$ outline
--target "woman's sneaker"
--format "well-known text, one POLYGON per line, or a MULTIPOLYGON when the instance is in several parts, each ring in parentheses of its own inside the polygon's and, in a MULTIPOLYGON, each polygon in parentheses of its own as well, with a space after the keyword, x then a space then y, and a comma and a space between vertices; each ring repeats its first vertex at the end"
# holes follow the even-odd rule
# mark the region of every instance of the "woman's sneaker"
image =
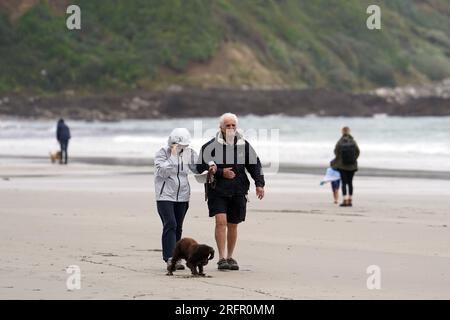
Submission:
POLYGON ((343 203, 342 203, 338 206, 343 207, 348 207, 349 205, 348 204, 348 200, 343 200, 343 203))
POLYGON ((221 258, 223 259, 221 259, 217 262, 218 268, 218 270, 229 270, 230 268, 230 266, 227 259, 221 258))
MULTIPOLYGON (((175 270, 183 270, 185 269, 184 264, 183 266, 180 260, 175 264, 175 270)), ((169 258, 167 262, 167 263, 168 268, 171 264, 171 262, 172 258, 169 258)))
POLYGON ((227 259, 227 261, 229 265, 229 269, 232 270, 239 270, 239 266, 237 262, 237 261, 232 258, 228 258, 230 259, 227 259))

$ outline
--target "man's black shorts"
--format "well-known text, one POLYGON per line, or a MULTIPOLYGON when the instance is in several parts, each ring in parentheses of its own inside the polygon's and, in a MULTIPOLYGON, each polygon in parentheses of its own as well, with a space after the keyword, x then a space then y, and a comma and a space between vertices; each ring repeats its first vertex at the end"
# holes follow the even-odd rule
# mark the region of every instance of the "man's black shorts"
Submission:
POLYGON ((214 195, 212 196, 208 196, 208 200, 209 216, 212 217, 219 213, 226 213, 227 217, 227 223, 237 224, 241 222, 245 221, 246 213, 246 209, 247 199, 245 195, 224 196, 214 195))

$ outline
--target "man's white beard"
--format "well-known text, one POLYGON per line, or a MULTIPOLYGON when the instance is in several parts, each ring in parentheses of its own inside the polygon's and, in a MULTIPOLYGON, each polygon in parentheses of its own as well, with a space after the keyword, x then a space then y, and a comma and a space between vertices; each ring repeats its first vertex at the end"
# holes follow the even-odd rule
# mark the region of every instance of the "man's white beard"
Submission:
POLYGON ((228 129, 225 132, 225 140, 227 144, 232 144, 234 143, 234 139, 236 135, 236 131, 228 129))

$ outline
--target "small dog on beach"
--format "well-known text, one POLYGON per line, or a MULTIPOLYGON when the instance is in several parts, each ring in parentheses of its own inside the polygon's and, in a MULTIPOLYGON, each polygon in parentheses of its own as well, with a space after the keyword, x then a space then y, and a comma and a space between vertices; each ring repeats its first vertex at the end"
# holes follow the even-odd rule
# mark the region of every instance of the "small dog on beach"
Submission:
POLYGON ((61 160, 61 152, 59 151, 55 152, 49 152, 49 156, 50 156, 51 163, 54 163, 61 160))
POLYGON ((212 260, 214 257, 214 249, 208 245, 202 244, 198 244, 194 239, 190 238, 183 238, 177 242, 170 265, 167 268, 168 272, 167 275, 173 275, 173 273, 176 269, 176 263, 181 259, 185 259, 187 267, 190 268, 192 275, 197 276, 206 276, 203 272, 203 266, 207 265, 209 260, 212 260))

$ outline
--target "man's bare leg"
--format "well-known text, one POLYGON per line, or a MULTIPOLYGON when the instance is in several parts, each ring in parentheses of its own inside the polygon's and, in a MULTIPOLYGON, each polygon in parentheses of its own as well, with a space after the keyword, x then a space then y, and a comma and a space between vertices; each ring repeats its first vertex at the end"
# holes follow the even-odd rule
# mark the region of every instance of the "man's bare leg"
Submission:
POLYGON ((238 225, 236 224, 228 223, 227 226, 227 259, 232 258, 232 257, 235 247, 237 240, 237 229, 238 225))
POLYGON ((217 246, 219 253, 219 260, 225 258, 225 246, 227 235, 227 223, 226 214, 224 213, 219 213, 215 215, 215 238, 217 246))

